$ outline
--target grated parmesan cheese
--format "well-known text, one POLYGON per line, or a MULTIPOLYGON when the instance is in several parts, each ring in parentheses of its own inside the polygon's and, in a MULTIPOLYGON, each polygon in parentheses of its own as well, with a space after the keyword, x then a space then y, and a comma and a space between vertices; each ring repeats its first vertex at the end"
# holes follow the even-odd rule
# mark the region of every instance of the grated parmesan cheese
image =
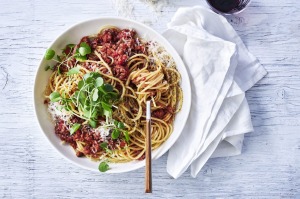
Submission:
POLYGON ((94 132, 97 134, 100 134, 101 138, 103 138, 103 140, 106 140, 106 137, 109 136, 109 135, 111 128, 103 126, 100 125, 100 126, 95 129, 94 128, 94 132))
POLYGON ((157 14, 160 14, 162 11, 164 6, 165 7, 168 3, 168 1, 166 0, 139 0, 142 2, 148 4, 148 6, 152 8, 157 14))
MULTIPOLYGON (((62 108, 59 102, 49 102, 48 107, 48 111, 50 114, 53 121, 55 121, 58 119, 60 119, 64 121, 66 127, 69 128, 70 128, 70 120, 72 116, 72 113, 69 112, 62 108)), ((107 122, 104 122, 104 121, 99 124, 101 125, 94 129, 91 129, 92 131, 93 132, 100 135, 103 139, 104 140, 106 140, 106 137, 109 136, 110 132, 114 125, 114 120, 109 118, 107 122)))
POLYGON ((57 102, 49 102, 48 107, 48 111, 50 114, 54 122, 56 119, 57 118, 62 119, 65 123, 69 121, 71 116, 72 116, 72 114, 61 107, 61 105, 57 102))
MULTIPOLYGON (((175 63, 173 59, 167 51, 160 45, 156 42, 149 42, 147 48, 148 46, 148 50, 154 54, 158 59, 162 61, 162 62, 166 67, 170 67, 175 66, 175 63)), ((155 58, 150 56, 149 58, 152 60, 155 58)))
POLYGON ((101 137, 105 140, 107 140, 106 137, 109 136, 110 132, 113 128, 114 126, 114 122, 115 120, 111 118, 108 118, 107 122, 102 121, 101 123, 100 121, 100 125, 97 128, 93 130, 95 133, 100 134, 101 137))
MULTIPOLYGON (((136 7, 137 8, 139 9, 140 4, 137 4, 137 0, 112 0, 112 2, 114 9, 116 9, 119 16, 122 16, 128 18, 135 18, 135 16, 137 16, 134 12, 136 7)), ((145 22, 143 23, 151 24, 159 20, 158 16, 160 16, 162 12, 164 7, 165 7, 169 4, 168 0, 139 0, 142 4, 146 4, 151 10, 155 12, 155 16, 151 15, 151 17, 146 19, 141 19, 139 20, 145 22)))
POLYGON ((133 12, 134 8, 132 4, 128 1, 130 0, 112 0, 113 5, 114 7, 117 11, 119 16, 127 17, 128 18, 132 18, 133 16, 133 12))

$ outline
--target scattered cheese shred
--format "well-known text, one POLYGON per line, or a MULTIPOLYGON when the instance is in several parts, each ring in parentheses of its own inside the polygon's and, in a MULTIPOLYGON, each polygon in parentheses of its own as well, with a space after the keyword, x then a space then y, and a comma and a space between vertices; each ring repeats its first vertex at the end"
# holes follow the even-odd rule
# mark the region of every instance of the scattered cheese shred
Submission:
MULTIPOLYGON (((137 0, 112 0, 113 6, 117 11, 119 16, 121 16, 129 18, 134 18, 135 14, 134 15, 135 5, 137 8, 138 4, 136 2, 137 0)), ((145 4, 153 10, 158 15, 160 15, 164 7, 168 5, 168 0, 139 0, 141 3, 145 4)))
POLYGON ((65 109, 61 108, 61 105, 57 102, 49 102, 48 108, 48 112, 49 112, 54 122, 55 121, 57 117, 58 118, 62 119, 64 122, 68 122, 71 116, 72 116, 71 113, 67 112, 65 109))
MULTIPOLYGON (((157 42, 149 42, 148 45, 148 51, 149 49, 152 53, 154 55, 160 60, 162 60, 163 64, 167 66, 165 67, 170 67, 175 66, 175 63, 173 59, 167 51, 160 45, 159 46, 157 42)), ((149 57, 150 59, 152 58, 150 57, 149 57)))
POLYGON ((112 0, 113 5, 114 7, 117 11, 119 16, 127 17, 128 18, 132 18, 133 16, 133 12, 134 8, 132 4, 129 0, 112 0))

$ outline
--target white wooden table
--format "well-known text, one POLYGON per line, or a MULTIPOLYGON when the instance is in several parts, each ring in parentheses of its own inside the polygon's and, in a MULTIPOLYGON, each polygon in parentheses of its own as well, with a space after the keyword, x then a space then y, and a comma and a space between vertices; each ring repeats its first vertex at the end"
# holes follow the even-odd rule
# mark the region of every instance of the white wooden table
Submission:
MULTIPOLYGON (((300 198, 300 34, 300 2, 293 0, 253 0, 249 8, 237 16, 227 17, 238 32, 251 52, 258 57, 269 73, 269 74, 246 94, 250 105, 255 131, 245 137, 242 156, 209 160, 196 179, 191 178, 188 172, 175 181, 166 173, 166 155, 153 163, 153 195, 144 195, 144 169, 122 174, 105 175, 83 170, 63 159, 50 145, 40 130, 33 112, 33 85, 35 73, 40 59, 51 41, 69 26, 86 19, 104 16, 127 15, 118 11, 112 2, 107 0, 54 0, 50 1, 36 0, 1 0, 0 5, 0 150, 0 198, 153 198, 256 198, 300 198)), ((169 0, 169 4, 159 14, 137 0, 129 0, 134 9, 129 17, 146 23, 161 33, 178 7, 202 4, 204 0, 169 0)))

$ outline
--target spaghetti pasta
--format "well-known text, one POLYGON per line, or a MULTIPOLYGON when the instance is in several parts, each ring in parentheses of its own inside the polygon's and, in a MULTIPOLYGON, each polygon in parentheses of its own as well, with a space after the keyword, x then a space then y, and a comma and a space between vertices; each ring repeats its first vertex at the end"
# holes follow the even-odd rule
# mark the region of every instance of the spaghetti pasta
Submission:
POLYGON ((97 161, 105 161, 119 163, 143 159, 145 152, 145 120, 146 100, 152 100, 152 123, 151 128, 152 150, 157 148, 168 139, 173 130, 173 122, 176 114, 181 108, 183 97, 180 85, 180 74, 172 57, 158 43, 151 41, 145 41, 137 36, 135 30, 121 29, 111 26, 105 26, 95 35, 83 37, 78 45, 67 45, 54 68, 45 91, 46 101, 49 110, 55 122, 55 132, 61 140, 70 144, 76 152, 76 156, 85 156, 97 161))

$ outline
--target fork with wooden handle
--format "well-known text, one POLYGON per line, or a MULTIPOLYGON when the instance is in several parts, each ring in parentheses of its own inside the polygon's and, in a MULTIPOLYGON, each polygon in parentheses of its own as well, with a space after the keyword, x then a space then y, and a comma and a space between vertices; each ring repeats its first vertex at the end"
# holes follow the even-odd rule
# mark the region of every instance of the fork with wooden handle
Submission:
POLYGON ((145 193, 152 193, 152 174, 151 155, 151 108, 150 101, 147 101, 146 106, 146 145, 145 153, 146 165, 145 170, 146 168, 145 175, 145 193))

